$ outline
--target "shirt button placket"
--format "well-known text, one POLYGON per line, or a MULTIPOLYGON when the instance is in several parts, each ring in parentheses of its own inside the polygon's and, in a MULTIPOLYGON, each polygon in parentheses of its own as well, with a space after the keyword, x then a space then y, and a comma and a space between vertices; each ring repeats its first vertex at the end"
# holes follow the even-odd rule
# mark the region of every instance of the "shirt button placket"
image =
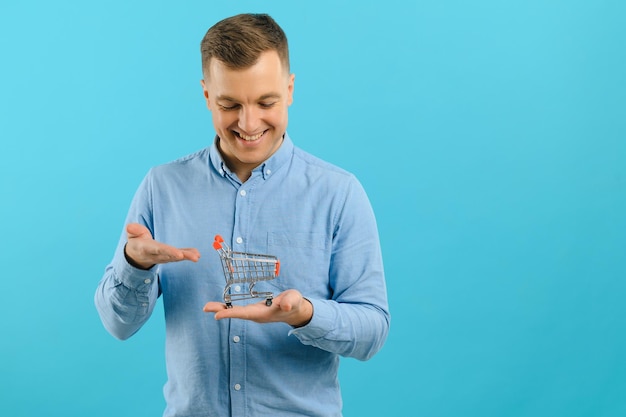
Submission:
MULTIPOLYGON (((235 241, 236 244, 241 245, 244 243, 244 239, 241 235, 237 236, 237 233, 238 233, 242 232, 237 230, 242 225, 239 225, 235 224, 235 228, 234 232, 235 236, 236 236, 235 241)), ((238 193, 240 197, 240 199, 245 199, 248 193, 245 189, 240 189, 238 193)), ((247 202, 243 200, 242 201, 242 202, 237 204, 236 206, 236 210, 240 209, 243 206, 247 204, 247 202)))
MULTIPOLYGON (((232 321, 230 327, 229 335, 230 341, 230 389, 233 396, 233 400, 231 406, 232 416, 245 414, 246 391, 245 389, 246 375, 245 367, 246 359, 246 350, 244 342, 245 329, 246 325, 241 321, 232 321)), ((233 250, 238 251, 245 252, 247 243, 246 237, 248 223, 249 219, 244 214, 249 212, 250 196, 250 182, 245 184, 247 189, 241 188, 236 191, 234 222, 232 231, 233 243, 233 250)), ((247 291, 246 285, 240 284, 230 288, 235 293, 239 293, 247 291)))
POLYGON ((230 386, 233 397, 232 408, 232 415, 244 415, 243 409, 245 401, 245 391, 243 387, 245 383, 245 349, 243 337, 244 329, 243 323, 234 323, 231 327, 230 341, 231 345, 230 352, 230 386))

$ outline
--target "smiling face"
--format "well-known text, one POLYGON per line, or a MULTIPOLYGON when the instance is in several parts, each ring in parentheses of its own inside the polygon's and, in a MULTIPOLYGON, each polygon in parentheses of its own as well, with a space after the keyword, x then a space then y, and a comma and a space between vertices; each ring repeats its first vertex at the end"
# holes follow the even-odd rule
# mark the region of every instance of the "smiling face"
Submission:
POLYGON ((284 68, 277 52, 271 50, 262 53, 256 63, 246 69, 232 69, 217 59, 211 59, 205 79, 201 81, 207 106, 211 112, 214 127, 219 138, 219 148, 228 167, 243 181, 248 179, 252 170, 269 158, 281 146, 288 120, 288 108, 292 103, 295 76, 284 68))

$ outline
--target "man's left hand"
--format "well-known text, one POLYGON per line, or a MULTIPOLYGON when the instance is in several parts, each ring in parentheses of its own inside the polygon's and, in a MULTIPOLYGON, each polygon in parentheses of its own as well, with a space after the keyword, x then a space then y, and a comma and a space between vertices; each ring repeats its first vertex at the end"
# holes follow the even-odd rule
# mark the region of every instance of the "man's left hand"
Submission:
POLYGON ((313 315, 313 307, 310 301, 303 297, 299 291, 291 289, 283 292, 274 298, 271 306, 267 306, 264 301, 257 303, 244 306, 233 305, 232 308, 227 308, 225 304, 217 302, 208 302, 203 309, 204 312, 214 312, 216 320, 228 318, 234 318, 248 320, 259 323, 280 322, 284 322, 294 327, 301 327, 309 323, 313 315))

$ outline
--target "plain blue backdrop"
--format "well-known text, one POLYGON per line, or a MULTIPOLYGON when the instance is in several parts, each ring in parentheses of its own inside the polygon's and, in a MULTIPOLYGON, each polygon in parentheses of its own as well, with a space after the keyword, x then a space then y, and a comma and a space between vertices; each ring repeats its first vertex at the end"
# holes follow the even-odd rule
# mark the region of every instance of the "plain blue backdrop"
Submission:
POLYGON ((619 1, 451 1, 265 2, 243 1, 56 1, 1 2, 0 7, 0 124, 1 162, 0 413, 7 416, 88 417, 159 416, 163 411, 164 335, 161 303, 149 323, 128 342, 117 341, 103 330, 93 304, 93 293, 116 244, 131 197, 147 169, 209 145, 214 133, 201 93, 199 43, 208 27, 225 17, 241 12, 268 12, 283 26, 289 38, 296 84, 288 131, 298 146, 355 173, 366 188, 377 215, 384 255, 393 325, 386 346, 369 363, 343 359, 341 373, 346 417, 405 415, 423 417, 582 416, 626 416, 626 3, 619 1))

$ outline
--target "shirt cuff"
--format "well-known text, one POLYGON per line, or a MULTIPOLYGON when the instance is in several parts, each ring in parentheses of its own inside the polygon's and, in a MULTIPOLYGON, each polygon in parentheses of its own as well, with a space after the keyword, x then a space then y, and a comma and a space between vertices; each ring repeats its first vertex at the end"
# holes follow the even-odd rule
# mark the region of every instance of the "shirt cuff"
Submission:
POLYGON ((312 341, 323 338, 335 328, 336 318, 336 314, 331 305, 331 301, 325 300, 317 300, 308 298, 313 306, 313 316, 308 324, 304 326, 290 330, 289 335, 294 335, 302 342, 312 341))
POLYGON ((154 266, 148 270, 145 270, 137 268, 128 263, 124 256, 116 258, 113 265, 117 281, 121 282, 125 286, 133 290, 140 291, 148 291, 154 281, 156 281, 158 277, 158 270, 157 266, 154 266))

